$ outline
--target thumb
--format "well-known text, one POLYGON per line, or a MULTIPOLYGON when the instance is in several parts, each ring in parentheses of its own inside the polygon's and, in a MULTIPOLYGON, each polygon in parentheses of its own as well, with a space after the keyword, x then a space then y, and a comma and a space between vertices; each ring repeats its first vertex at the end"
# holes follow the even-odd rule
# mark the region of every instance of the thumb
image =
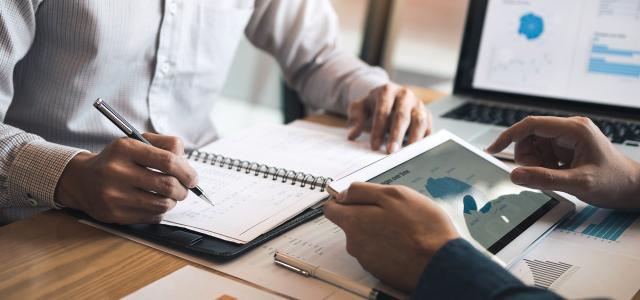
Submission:
POLYGON ((571 193, 576 188, 575 179, 570 170, 560 170, 537 167, 519 167, 512 171, 511 175, 511 179, 515 184, 531 188, 543 190, 554 190, 567 192, 571 193))
POLYGON ((392 187, 377 184, 369 183, 364 183, 356 182, 352 183, 348 190, 344 192, 337 196, 336 202, 343 205, 380 205, 383 201, 383 192, 385 188, 390 188, 392 187))

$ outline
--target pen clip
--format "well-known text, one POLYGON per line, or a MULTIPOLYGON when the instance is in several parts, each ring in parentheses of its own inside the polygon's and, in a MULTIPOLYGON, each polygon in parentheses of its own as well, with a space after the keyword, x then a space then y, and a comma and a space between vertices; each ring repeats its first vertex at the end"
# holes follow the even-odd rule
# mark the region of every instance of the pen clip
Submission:
POLYGON ((312 275, 307 271, 302 269, 291 265, 279 260, 278 261, 277 254, 279 253, 275 252, 277 253, 274 256, 274 260, 275 264, 279 266, 299 274, 300 275, 307 277, 309 277, 312 275))
POLYGON ((134 129, 116 112, 105 102, 99 97, 94 103, 94 107, 102 113, 111 121, 124 132, 129 136, 134 133, 134 129))

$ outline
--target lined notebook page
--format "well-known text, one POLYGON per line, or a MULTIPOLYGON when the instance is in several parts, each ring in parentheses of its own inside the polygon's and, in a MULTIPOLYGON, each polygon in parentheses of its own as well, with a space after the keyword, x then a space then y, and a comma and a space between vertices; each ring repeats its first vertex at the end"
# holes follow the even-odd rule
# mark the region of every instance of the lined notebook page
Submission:
POLYGON ((229 137, 224 138, 204 148, 202 151, 209 152, 283 168, 312 174, 317 176, 330 177, 334 179, 339 179, 355 171, 384 157, 384 153, 371 151, 369 146, 368 137, 364 135, 356 141, 347 141, 347 129, 330 127, 304 121, 297 121, 289 125, 264 125, 251 128, 229 137))
MULTIPOLYGON (((318 188, 311 190, 308 184, 305 188, 290 183, 254 175, 221 166, 189 161, 198 173, 200 185, 216 205, 212 207, 191 193, 186 200, 179 202, 175 208, 166 214, 162 223, 190 229, 194 231, 237 243, 246 243, 267 232, 325 198, 328 194, 318 188)), ((364 141, 351 142, 346 140, 346 131, 298 122, 297 126, 271 125, 255 127, 228 138, 223 139, 201 150, 234 158, 319 176, 337 178, 344 176, 384 157, 382 153, 371 152, 368 148, 368 143, 364 141)))
POLYGON ((265 179, 262 175, 256 176, 225 167, 215 166, 198 162, 191 162, 192 166, 196 169, 200 177, 200 185, 215 204, 214 207, 201 200, 192 193, 165 216, 164 223, 188 228, 195 231, 237 243, 245 243, 268 231, 321 200, 328 195, 318 188, 314 190, 287 183, 282 183, 280 179, 274 181, 270 178, 265 179))

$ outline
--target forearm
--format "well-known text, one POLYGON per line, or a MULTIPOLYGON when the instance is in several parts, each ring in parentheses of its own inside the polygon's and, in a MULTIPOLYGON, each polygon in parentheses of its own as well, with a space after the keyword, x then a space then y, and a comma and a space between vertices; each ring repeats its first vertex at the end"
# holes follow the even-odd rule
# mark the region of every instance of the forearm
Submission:
POLYGON ((368 95, 371 90, 389 82, 388 75, 381 69, 371 67, 341 49, 339 45, 339 24, 330 0, 302 0, 296 1, 274 0, 256 1, 255 11, 245 31, 248 38, 253 44, 271 54, 278 62, 289 85, 301 94, 304 101, 315 108, 321 108, 337 113, 346 114, 349 102, 368 95))
POLYGON ((303 100, 312 107, 324 109, 336 113, 346 115, 350 103, 369 95, 371 91, 390 82, 385 71, 379 68, 370 67, 352 55, 340 52, 335 54, 331 59, 326 61, 321 65, 315 67, 304 76, 293 82, 296 89, 302 96, 303 100))
POLYGON ((558 295, 546 290, 526 286, 507 271, 477 251, 468 243, 461 239, 451 241, 438 251, 426 268, 412 297, 414 299, 551 299, 562 299, 558 295))

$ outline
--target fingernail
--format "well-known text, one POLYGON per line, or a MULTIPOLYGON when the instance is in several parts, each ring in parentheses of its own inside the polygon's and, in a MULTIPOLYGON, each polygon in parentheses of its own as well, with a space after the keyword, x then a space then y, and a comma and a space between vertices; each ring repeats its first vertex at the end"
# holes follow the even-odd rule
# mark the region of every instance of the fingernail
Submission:
POLYGON ((401 146, 398 142, 395 142, 391 144, 390 149, 390 153, 394 153, 398 151, 399 150, 401 146))
POLYGON ((346 192, 342 192, 337 195, 336 199, 335 199, 337 203, 343 203, 344 199, 346 195, 346 192))
POLYGON ((511 175, 512 182, 518 185, 522 185, 527 184, 528 180, 529 182, 529 177, 530 177, 528 173, 524 171, 519 169, 514 169, 511 175))
POLYGON ((356 129, 357 128, 353 127, 349 129, 348 138, 350 140, 355 140, 358 136, 356 130, 356 129))

